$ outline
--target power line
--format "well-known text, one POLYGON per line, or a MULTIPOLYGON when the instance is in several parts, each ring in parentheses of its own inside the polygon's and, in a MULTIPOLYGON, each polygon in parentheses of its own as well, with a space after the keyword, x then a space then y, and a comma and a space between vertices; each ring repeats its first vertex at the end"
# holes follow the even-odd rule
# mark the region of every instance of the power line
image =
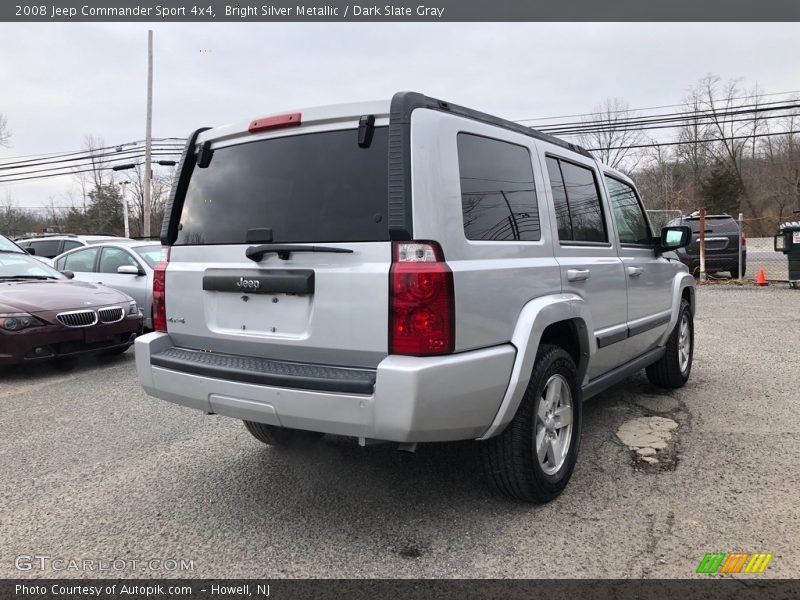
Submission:
MULTIPOLYGON (((583 130, 577 129, 570 131, 559 132, 558 135, 565 136, 589 135, 603 133, 616 133, 645 131, 667 129, 673 129, 687 126, 687 124, 669 124, 665 125, 647 125, 635 127, 611 127, 583 130)), ((794 113, 787 115, 770 115, 753 118, 726 119, 718 123, 724 126, 737 123, 747 123, 760 122, 778 119, 783 119, 791 117, 800 117, 800 113, 794 113)), ((713 121, 703 121, 693 125, 703 128, 710 127, 718 124, 713 121)))
MULTIPOLYGON (((106 152, 88 151, 80 155, 69 158, 43 159, 37 162, 32 160, 19 163, 0 163, 0 171, 18 169, 49 164, 54 164, 72 162, 88 161, 97 158, 101 158, 111 156, 125 156, 125 154, 139 151, 143 149, 143 145, 136 145, 128 148, 111 152, 106 152)), ((155 145, 158 149, 182 149, 183 145, 162 144, 160 143, 155 145)))
MULTIPOLYGON (((588 113, 583 113, 546 117, 515 119, 514 122, 541 121, 562 118, 572 118, 586 116, 592 116, 602 114, 603 111, 596 111, 588 113)), ((623 109, 607 111, 606 112, 622 113, 627 112, 634 112, 667 108, 684 107, 689 105, 685 103, 630 109, 623 109)), ((800 94, 800 90, 795 91, 790 91, 765 94, 755 94, 730 98, 730 100, 740 100, 761 97, 770 97, 782 95, 796 94, 800 94)), ((726 99, 714 99, 713 102, 728 100, 726 99)))
MULTIPOLYGON (((30 158, 30 160, 37 160, 49 157, 62 156, 68 156, 105 150, 114 149, 121 147, 133 145, 144 145, 144 139, 131 142, 127 142, 120 144, 77 151, 72 150, 68 151, 14 156, 0 158, 0 163, 7 160, 23 159, 30 158)), ((153 138, 153 141, 166 142, 179 142, 181 146, 185 143, 185 138, 169 137, 163 138, 153 138)), ((30 162, 22 160, 21 162, 30 162)))
MULTIPOLYGON (((613 147, 593 148, 587 149, 590 151, 631 149, 646 148, 652 148, 664 146, 670 146, 708 143, 710 141, 722 141, 720 140, 690 140, 686 141, 679 141, 663 142, 647 144, 630 145, 613 147)), ((732 140, 749 139, 765 137, 800 134, 800 130, 795 130, 791 131, 779 132, 751 135, 725 137, 724 140, 732 140)))
MULTIPOLYGON (((88 169, 80 169, 79 167, 89 165, 79 165, 77 169, 75 166, 49 168, 17 174, 7 175, 3 178, 0 178, 0 184, 37 179, 64 176, 68 176, 81 173, 92 172, 97 170, 110 170, 109 166, 98 169, 96 166, 88 169), (66 172, 52 173, 47 174, 22 177, 17 175, 30 175, 34 173, 39 173, 56 170, 62 170, 67 168, 72 170, 66 172)), ((179 153, 169 152, 161 153, 153 151, 152 156, 171 157, 177 157, 179 153)), ((129 157, 125 160, 137 160, 145 157, 143 153, 136 156, 129 157)), ((112 160, 110 161, 99 161, 94 164, 110 164, 118 161, 112 160)), ((144 163, 136 163, 138 166, 144 163)))
MULTIPOLYGON (((594 121, 579 122, 564 124, 557 124, 539 129, 539 131, 555 134, 565 134, 572 131, 612 127, 616 129, 620 129, 627 125, 633 126, 666 123, 673 123, 672 128, 678 124, 687 122, 703 124, 699 122, 744 114, 759 114, 765 112, 789 110, 794 110, 800 108, 800 103, 784 104, 780 106, 774 106, 754 105, 750 108, 746 107, 735 107, 735 109, 721 110, 705 109, 701 111, 630 117, 626 119, 606 119, 594 121)), ((783 116, 796 116, 794 115, 779 115, 783 116)))
MULTIPOLYGON (((90 166, 96 164, 105 164, 113 162, 122 162, 138 157, 144 152, 144 148, 136 148, 120 153, 105 154, 76 160, 35 163, 28 165, 8 168, 0 167, 0 178, 52 170, 79 168, 90 166), (35 167, 45 167, 38 169, 35 167)), ((181 150, 158 146, 154 148, 154 152, 159 152, 163 155, 178 156, 181 154, 181 150)))

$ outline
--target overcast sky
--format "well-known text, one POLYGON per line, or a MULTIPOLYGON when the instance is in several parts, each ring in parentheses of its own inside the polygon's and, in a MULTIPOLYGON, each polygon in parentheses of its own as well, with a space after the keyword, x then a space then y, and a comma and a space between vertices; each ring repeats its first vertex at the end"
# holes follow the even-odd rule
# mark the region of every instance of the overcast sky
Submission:
MULTIPOLYGON (((585 113, 608 97, 620 97, 634 108, 680 103, 688 87, 709 72, 725 78, 743 78, 746 88, 757 84, 766 93, 800 90, 800 24, 540 24, 536 23, 344 24, 0 24, 0 113, 6 114, 13 135, 11 148, 0 148, 0 160, 19 156, 81 149, 87 133, 103 139, 108 146, 145 137, 146 31, 152 27, 155 36, 154 137, 184 136, 197 127, 261 116, 287 108, 386 98, 400 90, 414 90, 511 119, 585 113)), ((70 176, 37 182, 0 185, 0 201, 8 194, 19 206, 44 206, 52 196, 58 205, 64 204, 65 192, 76 187, 70 176)))

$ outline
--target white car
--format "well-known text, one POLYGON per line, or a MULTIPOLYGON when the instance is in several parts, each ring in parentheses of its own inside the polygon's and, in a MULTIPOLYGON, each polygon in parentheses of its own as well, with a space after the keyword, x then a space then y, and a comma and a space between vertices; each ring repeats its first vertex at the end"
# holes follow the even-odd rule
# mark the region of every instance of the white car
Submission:
POLYGON ((79 247, 111 241, 129 240, 131 238, 123 238, 111 235, 87 235, 65 234, 46 234, 39 236, 16 238, 16 243, 35 257, 48 265, 53 266, 52 259, 60 254, 79 247))
POLYGON ((76 280, 99 283, 123 292, 135 299, 144 316, 144 328, 152 329, 152 289, 154 268, 161 258, 162 248, 159 242, 128 240, 120 238, 114 241, 104 241, 73 249, 58 256, 53 259, 54 268, 62 272, 69 271, 73 273, 76 280))

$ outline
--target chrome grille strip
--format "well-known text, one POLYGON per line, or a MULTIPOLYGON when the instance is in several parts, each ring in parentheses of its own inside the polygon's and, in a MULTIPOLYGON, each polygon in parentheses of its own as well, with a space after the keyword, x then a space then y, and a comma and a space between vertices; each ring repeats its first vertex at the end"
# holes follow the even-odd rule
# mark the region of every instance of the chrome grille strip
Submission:
POLYGON ((101 322, 106 323, 112 323, 117 322, 123 319, 124 315, 124 310, 120 307, 109 307, 98 309, 99 318, 101 322))
POLYGON ((93 325, 98 322, 98 317, 96 311, 89 309, 82 310, 70 311, 57 314, 57 318, 59 322, 68 327, 85 327, 93 325))

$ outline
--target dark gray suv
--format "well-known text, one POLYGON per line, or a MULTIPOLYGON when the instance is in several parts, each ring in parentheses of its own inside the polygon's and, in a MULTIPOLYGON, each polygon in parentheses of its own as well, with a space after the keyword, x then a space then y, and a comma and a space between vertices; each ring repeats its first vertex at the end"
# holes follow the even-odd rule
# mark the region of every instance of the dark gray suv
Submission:
MULTIPOLYGON (((742 244, 742 276, 746 275, 746 239, 735 219, 727 214, 705 216, 705 265, 707 274, 728 271, 733 279, 739 276, 739 239, 742 244)), ((692 228, 692 241, 687 247, 677 250, 678 256, 694 275, 698 275, 700 271, 700 246, 699 242, 700 220, 699 214, 693 214, 670 221, 669 226, 675 226, 684 225, 692 228)))

